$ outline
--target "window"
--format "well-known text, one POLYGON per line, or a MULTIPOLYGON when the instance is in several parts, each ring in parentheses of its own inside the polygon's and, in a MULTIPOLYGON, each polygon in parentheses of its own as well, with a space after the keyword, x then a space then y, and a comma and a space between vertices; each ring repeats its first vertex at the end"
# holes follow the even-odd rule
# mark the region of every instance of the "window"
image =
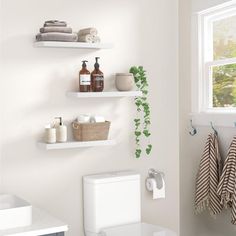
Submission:
MULTIPOLYGON (((198 54, 197 77, 198 83, 193 84, 198 86, 195 100, 197 99, 198 112, 210 112, 225 111, 236 112, 236 4, 232 4, 222 6, 200 13, 199 13, 197 21, 198 27, 198 54)), ((195 85, 192 89, 196 89, 195 85)))
POLYGON ((212 107, 227 107, 229 108, 236 107, 236 15, 222 19, 214 21, 212 27, 213 31, 213 62, 211 66, 211 76, 212 86, 213 92, 212 107))

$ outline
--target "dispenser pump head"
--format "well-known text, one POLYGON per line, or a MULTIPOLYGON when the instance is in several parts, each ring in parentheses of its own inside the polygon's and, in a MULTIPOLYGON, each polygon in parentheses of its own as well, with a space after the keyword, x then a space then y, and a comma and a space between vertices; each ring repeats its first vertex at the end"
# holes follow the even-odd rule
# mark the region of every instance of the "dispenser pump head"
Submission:
POLYGON ((62 126, 63 125, 62 121, 62 117, 55 117, 55 119, 59 120, 59 125, 62 126))
POLYGON ((82 65, 83 68, 86 68, 87 67, 86 62, 89 62, 86 60, 81 61, 83 62, 82 65))
POLYGON ((99 65, 100 66, 98 62, 98 59, 100 59, 100 57, 95 57, 96 63, 94 65, 95 69, 99 69, 99 65))

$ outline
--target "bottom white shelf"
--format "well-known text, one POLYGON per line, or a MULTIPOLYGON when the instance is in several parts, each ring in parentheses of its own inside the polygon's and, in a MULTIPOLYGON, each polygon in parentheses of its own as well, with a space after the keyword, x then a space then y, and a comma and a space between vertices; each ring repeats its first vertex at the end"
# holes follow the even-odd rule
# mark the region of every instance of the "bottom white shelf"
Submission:
POLYGON ((66 149, 82 148, 86 147, 90 147, 107 146, 111 146, 116 144, 116 141, 114 140, 103 140, 99 141, 90 141, 80 142, 74 141, 62 143, 48 144, 43 142, 39 142, 38 145, 42 148, 48 150, 66 149))

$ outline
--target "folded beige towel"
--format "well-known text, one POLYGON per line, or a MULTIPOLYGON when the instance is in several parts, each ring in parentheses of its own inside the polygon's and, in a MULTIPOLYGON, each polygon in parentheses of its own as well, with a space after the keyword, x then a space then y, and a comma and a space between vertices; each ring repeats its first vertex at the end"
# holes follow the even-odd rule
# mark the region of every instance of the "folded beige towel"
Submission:
POLYGON ((98 32, 96 28, 91 28, 93 27, 89 28, 81 29, 78 33, 78 35, 90 35, 88 34, 95 36, 99 33, 98 32))
POLYGON ((78 41, 80 42, 93 43, 93 36, 90 34, 86 34, 88 35, 78 35, 78 41))
POLYGON ((64 21, 52 20, 48 20, 50 21, 46 21, 44 24, 44 27, 50 26, 49 27, 51 26, 60 27, 66 27, 67 25, 68 24, 64 21))
POLYGON ((74 34, 62 33, 56 33, 50 32, 52 33, 45 33, 41 34, 41 33, 36 35, 36 40, 39 41, 56 41, 69 42, 73 42, 77 41, 78 37, 77 34, 73 33, 74 34))
POLYGON ((100 43, 101 41, 100 37, 98 36, 96 36, 89 34, 85 35, 78 35, 78 40, 79 42, 94 43, 100 43))
POLYGON ((72 28, 68 27, 42 27, 44 28, 40 28, 40 33, 44 33, 55 32, 66 33, 70 33, 71 35, 72 31, 72 28))
POLYGON ((100 43, 101 41, 100 37, 98 36, 93 36, 93 43, 100 43))

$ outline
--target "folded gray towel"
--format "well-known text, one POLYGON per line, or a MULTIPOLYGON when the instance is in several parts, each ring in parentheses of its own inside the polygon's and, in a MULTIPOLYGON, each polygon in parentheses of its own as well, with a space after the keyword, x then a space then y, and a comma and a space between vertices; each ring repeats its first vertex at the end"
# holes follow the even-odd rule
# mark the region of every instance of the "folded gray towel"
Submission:
POLYGON ((44 27, 50 26, 49 27, 51 26, 60 27, 66 27, 67 25, 68 24, 64 21, 52 20, 48 20, 50 21, 46 21, 44 24, 44 27))
POLYGON ((55 32, 66 33, 70 33, 71 35, 72 31, 72 28, 68 27, 42 27, 44 28, 40 28, 40 33, 44 33, 55 32))
POLYGON ((36 40, 39 41, 54 41, 71 42, 76 42, 78 38, 77 34, 73 33, 72 34, 64 33, 58 33, 53 32, 49 33, 43 33, 43 34, 41 33, 36 35, 36 40))

